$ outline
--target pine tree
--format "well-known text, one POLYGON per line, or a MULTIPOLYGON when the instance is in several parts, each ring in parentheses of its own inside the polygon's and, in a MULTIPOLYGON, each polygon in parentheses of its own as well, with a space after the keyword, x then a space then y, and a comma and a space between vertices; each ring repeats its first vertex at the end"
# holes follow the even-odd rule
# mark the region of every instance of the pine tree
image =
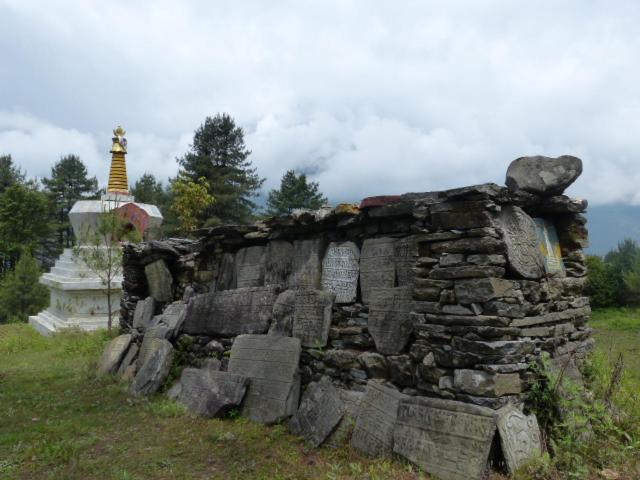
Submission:
POLYGON ((37 262, 29 253, 25 252, 21 256, 13 271, 7 273, 0 283, 0 322, 15 321, 27 321, 28 315, 34 315, 48 306, 49 302, 49 293, 47 288, 38 282, 41 273, 37 262))
POLYGON ((252 199, 257 196, 264 180, 259 177, 256 169, 248 158, 251 152, 247 149, 244 140, 244 132, 228 114, 217 114, 214 118, 207 117, 202 125, 195 132, 191 151, 177 159, 185 174, 197 183, 201 177, 206 179, 208 193, 217 200, 199 216, 199 224, 234 223, 245 223, 250 221, 256 206, 252 199))
POLYGON ((295 209, 299 208, 312 209, 317 209, 327 203, 327 199, 319 191, 319 184, 316 182, 308 182, 305 174, 297 175, 294 170, 289 170, 283 175, 279 189, 275 189, 270 191, 267 202, 267 213, 270 215, 278 215, 290 213, 295 209))
POLYGON ((17 184, 23 183, 25 179, 25 175, 18 167, 14 166, 11 155, 0 155, 0 194, 4 192, 7 188, 17 184))
POLYGON ((58 232, 59 243, 60 247, 71 248, 73 241, 73 232, 67 215, 75 203, 80 199, 95 198, 98 192, 98 183, 96 177, 87 178, 88 173, 86 167, 78 156, 71 154, 61 158, 51 169, 51 178, 44 178, 42 181, 54 206, 56 228, 58 232))
POLYGON ((155 205, 159 207, 164 206, 165 202, 166 193, 164 188, 162 182, 158 182, 154 175, 150 173, 144 173, 135 183, 131 188, 131 192, 137 202, 155 205))

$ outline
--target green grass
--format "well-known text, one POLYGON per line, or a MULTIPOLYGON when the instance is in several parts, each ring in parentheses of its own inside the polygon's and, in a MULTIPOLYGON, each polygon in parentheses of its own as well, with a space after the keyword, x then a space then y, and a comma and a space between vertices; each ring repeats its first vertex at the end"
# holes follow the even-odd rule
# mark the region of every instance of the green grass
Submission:
POLYGON ((625 379, 627 384, 633 384, 640 389, 640 309, 633 308, 600 309, 593 312, 590 324, 594 329, 598 349, 606 354, 610 360, 615 362, 619 354, 622 354, 625 364, 625 379))

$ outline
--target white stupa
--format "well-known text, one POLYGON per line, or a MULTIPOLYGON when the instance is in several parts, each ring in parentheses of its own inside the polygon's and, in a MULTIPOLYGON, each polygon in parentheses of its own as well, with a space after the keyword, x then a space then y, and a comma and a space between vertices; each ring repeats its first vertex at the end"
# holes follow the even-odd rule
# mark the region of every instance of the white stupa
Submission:
MULTIPOLYGON (((108 327, 108 306, 105 283, 78 258, 73 253, 72 249, 65 249, 50 272, 42 275, 40 282, 50 289, 50 304, 47 309, 29 318, 29 323, 44 335, 50 335, 63 329, 76 328, 89 331, 108 327)), ((99 200, 81 200, 75 203, 68 215, 77 239, 81 242, 83 233, 95 229, 101 213, 115 209, 142 235, 150 231, 155 231, 162 224, 163 216, 155 205, 136 203, 128 188, 125 156, 127 152, 126 147, 125 131, 119 127, 114 130, 113 144, 111 149, 112 157, 107 193, 99 200)), ((112 295, 112 321, 117 323, 122 287, 122 276, 113 279, 111 283, 112 295)))

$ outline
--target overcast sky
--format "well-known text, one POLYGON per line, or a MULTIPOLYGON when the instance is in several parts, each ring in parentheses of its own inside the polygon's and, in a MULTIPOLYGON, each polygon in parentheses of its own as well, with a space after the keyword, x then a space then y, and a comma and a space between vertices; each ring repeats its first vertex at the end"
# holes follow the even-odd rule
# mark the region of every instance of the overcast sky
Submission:
POLYGON ((304 1, 60 1, 0 0, 0 153, 8 153, 32 176, 45 176, 61 154, 77 153, 104 185, 108 173, 111 130, 120 123, 128 130, 130 184, 147 170, 163 180, 177 172, 175 157, 186 152, 194 131, 208 115, 228 111, 245 130, 252 161, 273 189, 286 169, 308 172, 333 203, 374 195, 436 190, 492 181, 502 185, 508 162, 522 155, 577 155, 584 160, 585 172, 568 193, 589 198, 592 205, 615 202, 640 203, 640 1, 544 1, 304 1))

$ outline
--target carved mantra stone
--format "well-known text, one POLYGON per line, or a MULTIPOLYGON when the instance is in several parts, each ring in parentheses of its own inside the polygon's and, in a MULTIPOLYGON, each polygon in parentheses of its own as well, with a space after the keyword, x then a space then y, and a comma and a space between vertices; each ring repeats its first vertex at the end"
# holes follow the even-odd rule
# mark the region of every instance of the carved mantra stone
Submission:
POLYGON ((544 263, 543 258, 538 246, 538 241, 536 225, 533 219, 520 208, 516 206, 509 205, 502 208, 499 218, 499 223, 502 230, 507 251, 508 264, 511 271, 519 277, 527 279, 537 279, 541 278, 544 272, 544 263))
POLYGON ((200 335, 213 335, 230 336, 248 333, 264 333, 268 330, 272 315, 272 311, 276 296, 276 287, 253 287, 251 288, 243 288, 199 295, 191 299, 188 304, 183 329, 185 333, 200 335))
POLYGON ((387 288, 395 287, 395 245, 396 239, 390 238, 364 239, 360 260, 360 269, 362 298, 364 303, 370 303, 370 293, 371 289, 380 287, 387 288))
POLYGON ((289 242, 276 240, 269 243, 266 248, 266 259, 264 285, 269 286, 273 285, 275 286, 286 287, 288 282, 288 278, 291 272, 293 253, 293 245, 289 242))
POLYGON ((365 393, 360 403, 359 411, 351 440, 351 446, 372 457, 391 456, 393 449, 393 432, 397 416, 398 407, 406 395, 371 380, 367 386, 365 393))
POLYGON ((299 338, 305 347, 321 347, 326 346, 330 327, 333 299, 333 294, 319 290, 304 290, 287 290, 278 296, 273 309, 274 320, 268 333, 275 335, 293 336, 299 338))
POLYGON ((509 405, 498 411, 498 416, 497 423, 501 441, 501 445, 508 468, 512 474, 523 465, 541 454, 541 437, 536 415, 526 415, 513 405, 509 405))
POLYGON ((411 293, 409 287, 397 287, 395 288, 375 288, 370 291, 371 297, 368 324, 369 331, 375 342, 377 351, 384 354, 398 354, 404 349, 413 331, 411 315, 410 314, 412 303, 411 293))
POLYGON ((219 272, 216 282, 215 289, 219 291, 232 289, 236 289, 235 257, 235 256, 231 253, 223 253, 220 263, 219 272))
POLYGON ((339 304, 348 303, 356 302, 359 271, 359 264, 360 252, 357 246, 352 242, 337 243, 333 242, 329 246, 325 255, 322 266, 322 289, 330 292, 336 295, 335 302, 339 304))
POLYGON ((265 273, 265 247, 259 246, 254 246, 241 249, 236 253, 235 263, 237 288, 250 287, 256 287, 263 286, 265 273))
POLYGON ((296 338, 264 335, 241 335, 236 338, 232 346, 228 369, 229 372, 250 378, 250 385, 243 405, 242 414, 251 419, 258 422, 268 424, 276 423, 292 415, 297 409, 300 391, 300 379, 298 373, 298 365, 300 358, 301 347, 300 340, 296 338))
POLYGON ((136 306, 134 313, 133 321, 132 325, 134 329, 138 329, 144 331, 149 325, 153 316, 155 307, 155 303, 154 298, 150 296, 143 300, 139 300, 136 306))
POLYGON ((403 456, 428 472, 444 480, 481 480, 485 471, 492 442, 496 430, 495 413, 492 409, 448 400, 422 397, 409 397, 401 402, 398 408, 397 420, 394 432, 394 452, 403 456))
POLYGON ((157 302, 169 302, 172 298, 172 285, 173 281, 172 276, 164 260, 160 259, 145 266, 145 272, 150 294, 157 302))
POLYGON ((310 240, 298 240, 294 242, 293 248, 292 271, 289 280, 289 288, 309 288, 316 289, 320 288, 321 278, 321 265, 324 242, 322 239, 312 239, 310 240))
POLYGON ((146 396, 154 394, 162 386, 168 375, 173 361, 174 351, 173 346, 167 340, 155 338, 151 338, 148 344, 146 357, 139 357, 138 361, 143 360, 140 365, 134 378, 129 390, 134 396, 146 396))
POLYGON ((542 218, 535 218, 534 220, 536 225, 540 252, 543 258, 545 270, 547 274, 555 274, 559 276, 564 276, 565 272, 565 268, 563 263, 561 249, 556 228, 552 222, 542 218))
POLYGON ((396 240, 394 247, 394 259, 397 283, 398 286, 411 286, 414 276, 413 269, 419 254, 418 251, 418 244, 414 236, 409 237, 396 240))

